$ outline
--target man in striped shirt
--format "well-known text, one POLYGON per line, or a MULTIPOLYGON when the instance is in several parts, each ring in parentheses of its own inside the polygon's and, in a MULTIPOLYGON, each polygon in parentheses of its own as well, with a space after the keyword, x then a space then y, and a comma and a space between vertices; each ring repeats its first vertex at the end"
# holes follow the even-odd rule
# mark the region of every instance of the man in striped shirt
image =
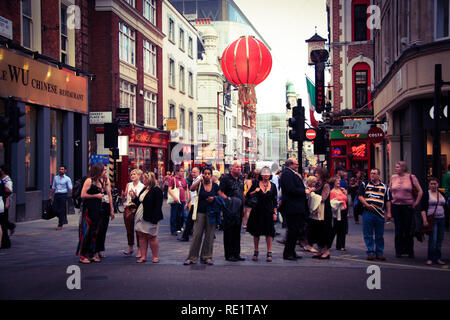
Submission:
POLYGON ((367 247, 368 260, 374 260, 375 258, 382 261, 387 259, 383 256, 384 244, 384 239, 385 209, 387 209, 387 220, 391 220, 391 203, 392 197, 391 192, 387 185, 382 183, 380 180, 380 170, 375 168, 371 170, 370 177, 370 181, 366 184, 361 184, 358 193, 358 200, 362 203, 364 208, 363 215, 363 228, 364 240, 367 247), (373 235, 375 231, 375 240, 373 235))

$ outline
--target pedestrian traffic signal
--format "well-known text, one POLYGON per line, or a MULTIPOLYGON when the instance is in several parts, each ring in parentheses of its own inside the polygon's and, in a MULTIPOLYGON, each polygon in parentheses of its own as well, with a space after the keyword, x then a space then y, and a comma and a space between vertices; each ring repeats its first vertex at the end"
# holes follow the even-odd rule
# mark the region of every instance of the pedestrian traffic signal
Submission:
POLYGON ((25 116, 26 114, 25 109, 25 105, 22 103, 18 103, 11 98, 8 98, 8 106, 10 114, 9 116, 10 126, 10 136, 11 142, 18 142, 25 138, 26 134, 25 130, 26 122, 25 116))
POLYGON ((0 118, 0 141, 2 142, 6 142, 10 141, 10 115, 9 108, 8 104, 5 104, 3 115, 0 118))
POLYGON ((304 141, 305 139, 305 130, 304 126, 305 122, 305 109, 301 104, 301 99, 298 99, 297 103, 297 107, 293 107, 292 109, 292 113, 293 117, 288 120, 289 127, 293 128, 289 132, 289 138, 293 140, 294 141, 304 141))

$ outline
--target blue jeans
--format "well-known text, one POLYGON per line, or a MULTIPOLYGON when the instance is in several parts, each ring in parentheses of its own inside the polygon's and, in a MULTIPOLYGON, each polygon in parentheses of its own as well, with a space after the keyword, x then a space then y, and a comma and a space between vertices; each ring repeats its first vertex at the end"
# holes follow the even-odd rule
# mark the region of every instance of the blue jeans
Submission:
POLYGON ((182 228, 186 216, 184 208, 186 204, 186 202, 181 202, 181 204, 177 203, 173 204, 169 204, 171 205, 170 224, 170 229, 172 234, 176 232, 182 228))
POLYGON ((435 217, 434 222, 433 231, 431 235, 429 236, 428 249, 428 260, 430 260, 434 262, 441 259, 441 248, 444 237, 445 229, 445 218, 440 218, 436 219, 435 217))
POLYGON ((385 219, 378 215, 378 214, 367 211, 363 211, 363 229, 364 239, 367 249, 368 249, 367 254, 369 255, 373 255, 375 254, 379 256, 383 255, 384 245, 384 227, 385 219), (373 235, 375 231, 375 240, 373 235), (377 249, 373 248, 375 243, 376 248, 377 249))

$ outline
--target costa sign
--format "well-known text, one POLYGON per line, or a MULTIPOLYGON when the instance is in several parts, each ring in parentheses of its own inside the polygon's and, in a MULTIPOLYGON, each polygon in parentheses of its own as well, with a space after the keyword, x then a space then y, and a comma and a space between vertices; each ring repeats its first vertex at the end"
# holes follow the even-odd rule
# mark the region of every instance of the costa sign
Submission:
POLYGON ((367 134, 368 138, 371 143, 375 144, 379 143, 383 141, 385 136, 384 132, 381 128, 377 127, 374 127, 370 128, 367 134))

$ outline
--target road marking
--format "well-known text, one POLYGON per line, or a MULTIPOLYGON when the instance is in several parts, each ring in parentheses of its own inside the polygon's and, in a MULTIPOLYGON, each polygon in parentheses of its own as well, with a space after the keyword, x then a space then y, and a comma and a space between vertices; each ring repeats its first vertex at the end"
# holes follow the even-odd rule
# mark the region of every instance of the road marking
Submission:
POLYGON ((418 266, 401 264, 392 263, 384 262, 363 260, 361 259, 348 258, 341 256, 335 256, 335 258, 345 260, 360 262, 371 264, 377 263, 377 264, 393 266, 400 267, 411 268, 425 270, 445 271, 449 272, 448 265, 443 266, 440 268, 422 266, 418 266))

